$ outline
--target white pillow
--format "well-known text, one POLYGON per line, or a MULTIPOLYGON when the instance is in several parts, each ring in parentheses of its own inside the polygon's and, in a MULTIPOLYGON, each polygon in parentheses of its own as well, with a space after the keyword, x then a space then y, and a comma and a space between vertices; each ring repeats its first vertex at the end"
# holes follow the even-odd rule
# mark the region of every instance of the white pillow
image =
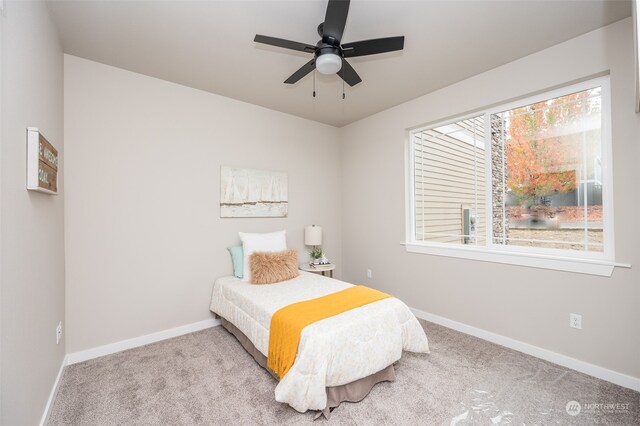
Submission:
POLYGON ((249 263, 249 257, 254 252, 277 252, 287 250, 286 239, 286 230, 276 232, 259 234, 255 233, 247 233, 239 232, 239 236, 242 242, 244 255, 243 258, 244 270, 243 281, 250 282, 251 274, 249 263))

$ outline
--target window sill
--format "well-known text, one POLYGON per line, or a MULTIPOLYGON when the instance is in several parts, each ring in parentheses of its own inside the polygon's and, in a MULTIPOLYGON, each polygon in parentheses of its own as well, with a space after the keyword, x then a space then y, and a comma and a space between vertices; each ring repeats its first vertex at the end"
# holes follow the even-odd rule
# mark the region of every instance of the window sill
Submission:
POLYGON ((610 277, 615 266, 631 268, 631 265, 615 263, 611 261, 552 256, 540 254, 518 253, 474 247, 452 247, 414 243, 402 243, 406 248, 407 252, 449 257, 459 258, 489 262, 555 270, 610 277))

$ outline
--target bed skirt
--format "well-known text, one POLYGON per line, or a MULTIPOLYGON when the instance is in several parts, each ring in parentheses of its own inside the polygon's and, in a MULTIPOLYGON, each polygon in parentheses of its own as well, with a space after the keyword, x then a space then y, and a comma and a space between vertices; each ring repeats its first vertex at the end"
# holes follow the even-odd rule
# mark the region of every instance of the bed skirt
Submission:
MULTIPOLYGON (((326 387, 327 399, 327 404, 325 408, 317 413, 314 420, 323 415, 328 419, 332 410, 337 407, 343 402, 358 402, 365 398, 377 383, 385 381, 395 381, 395 369, 393 363, 385 368, 371 375, 343 385, 337 386, 326 387)), ((224 328, 232 334, 240 343, 249 354, 255 359, 258 364, 266 370, 277 380, 276 376, 267 366, 267 357, 259 351, 244 333, 223 317, 219 317, 224 328)))

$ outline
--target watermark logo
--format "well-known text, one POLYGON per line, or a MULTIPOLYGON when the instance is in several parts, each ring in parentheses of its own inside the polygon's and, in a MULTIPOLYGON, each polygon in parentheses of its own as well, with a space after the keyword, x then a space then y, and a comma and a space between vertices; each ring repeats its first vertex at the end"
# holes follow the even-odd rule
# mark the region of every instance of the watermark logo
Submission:
POLYGON ((627 413, 633 408, 633 404, 625 402, 623 403, 619 402, 603 403, 584 402, 581 404, 573 400, 567 403, 565 408, 568 415, 572 416, 576 416, 581 413, 588 416, 597 412, 609 414, 614 413, 627 413))
POLYGON ((571 416, 576 416, 580 413, 581 409, 581 406, 579 402, 575 401, 569 401, 566 405, 566 412, 571 416))

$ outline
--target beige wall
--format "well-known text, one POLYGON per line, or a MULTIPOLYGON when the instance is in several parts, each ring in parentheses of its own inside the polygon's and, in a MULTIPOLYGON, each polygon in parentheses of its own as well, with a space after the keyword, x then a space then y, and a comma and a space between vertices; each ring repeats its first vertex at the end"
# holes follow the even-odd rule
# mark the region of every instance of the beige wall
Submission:
POLYGON ((65 56, 66 213, 67 287, 67 351, 71 353, 211 318, 209 303, 214 279, 232 272, 227 246, 239 242, 236 232, 271 231, 286 229, 289 246, 299 250, 301 261, 308 258, 303 246, 303 227, 313 223, 323 225, 325 249, 330 259, 341 265, 340 192, 340 170, 338 129, 252 105, 71 56, 65 56), (282 171, 289 173, 289 217, 262 219, 219 219, 220 169, 223 165, 282 171))
MULTIPOLYGON (((2 336, 2 274, 2 196, 2 190, 1 186, 2 178, 2 162, 0 156, 0 423, 3 417, 2 402, 2 336)), ((2 108, 3 100, 3 66, 2 68, 3 60, 3 48, 4 22, 3 13, 0 11, 0 153, 2 152, 2 148, 3 134, 2 136, 3 120, 2 108)))
MULTIPOLYGON (((63 57, 56 33, 44 2, 10 2, 5 3, 5 13, 2 22, 2 126, 0 207, 1 225, 1 289, 2 331, 1 335, 2 415, 0 423, 4 425, 33 425, 39 422, 65 354, 65 341, 56 346, 55 329, 59 321, 64 320, 64 252, 63 207, 65 189, 61 178, 60 195, 54 196, 26 191, 26 126, 37 126, 59 151, 63 152, 63 57)), ((62 153, 61 168, 64 162, 62 153)))
POLYGON ((419 309, 636 377, 640 377, 640 311, 640 262, 638 213, 640 209, 637 184, 640 180, 640 116, 634 113, 634 87, 632 22, 630 18, 471 78, 362 120, 341 129, 343 172, 342 213, 343 275, 346 280, 364 282, 393 293, 419 309), (610 278, 450 258, 407 253, 400 244, 405 238, 405 195, 404 144, 408 128, 442 120, 607 71, 611 74, 613 135, 616 257, 618 261, 633 264, 633 269, 616 269, 610 278), (583 330, 568 328, 569 312, 583 314, 583 330), (373 269, 373 279, 366 279, 366 268, 373 269))

